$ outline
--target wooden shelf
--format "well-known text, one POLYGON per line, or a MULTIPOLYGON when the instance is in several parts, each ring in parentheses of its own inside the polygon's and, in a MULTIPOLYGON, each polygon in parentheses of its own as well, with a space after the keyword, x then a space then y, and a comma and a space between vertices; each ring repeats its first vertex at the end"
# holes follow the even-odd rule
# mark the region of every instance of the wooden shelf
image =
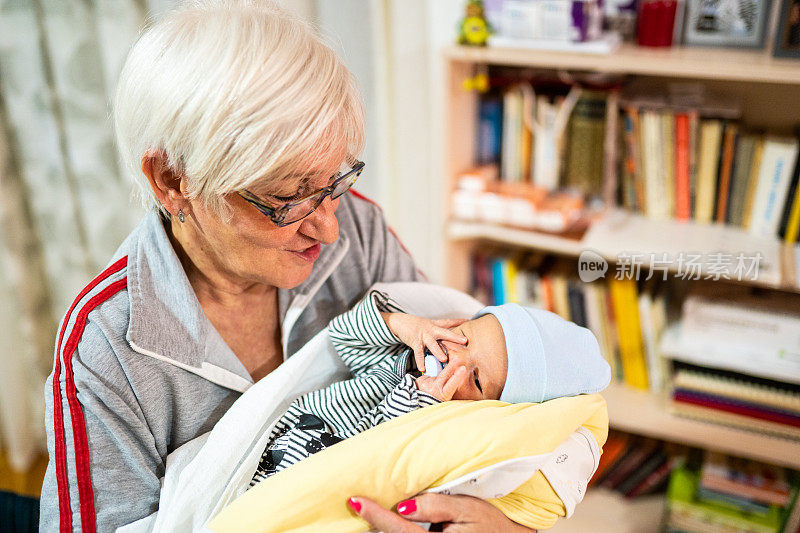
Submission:
MULTIPOLYGON (((479 222, 450 221, 447 230, 448 238, 454 240, 483 240, 554 253, 577 258, 584 250, 592 250, 610 262, 616 262, 621 253, 656 254, 657 258, 664 252, 675 258, 680 253, 712 253, 747 254, 762 253, 764 260, 755 279, 723 280, 732 282, 791 292, 800 292, 800 288, 795 281, 794 249, 775 238, 761 238, 750 235, 742 229, 720 225, 668 220, 651 220, 639 215, 618 211, 613 211, 594 223, 581 239, 573 239, 545 233, 479 222)), ((673 274, 678 272, 678 263, 672 263, 667 270, 673 274)), ((701 272, 701 278, 709 274, 701 272)))
POLYGON ((668 399, 664 396, 637 390, 623 384, 613 383, 602 393, 608 406, 610 424, 612 428, 646 436, 722 452, 736 456, 753 459, 796 469, 800 469, 800 442, 732 428, 724 426, 676 416, 668 411, 667 406, 668 399))
POLYGON ((454 46, 445 49, 445 57, 457 61, 495 65, 580 70, 625 74, 633 74, 654 76, 785 84, 800 84, 800 62, 789 59, 774 58, 763 51, 694 47, 675 47, 662 49, 642 47, 624 43, 617 52, 607 55, 554 51, 507 48, 454 46))

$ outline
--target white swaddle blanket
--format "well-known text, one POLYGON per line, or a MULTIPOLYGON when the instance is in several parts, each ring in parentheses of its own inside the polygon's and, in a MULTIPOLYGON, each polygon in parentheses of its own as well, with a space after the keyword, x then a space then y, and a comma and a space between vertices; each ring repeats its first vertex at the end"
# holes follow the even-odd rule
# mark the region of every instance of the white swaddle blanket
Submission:
MULTIPOLYGON (((323 330, 278 368, 247 390, 231 407, 210 432, 186 443, 167 457, 166 469, 159 500, 159 512, 116 530, 123 533, 158 531, 202 531, 206 523, 223 508, 246 490, 265 447, 272 426, 297 397, 349 377, 349 373, 330 342, 327 331, 323 330)), ((458 291, 440 286, 417 283, 379 283, 371 288, 387 293, 407 312, 430 318, 471 318, 482 306, 478 301, 458 291)), ((587 462, 594 463, 599 454, 596 448, 582 450, 587 462)), ((508 476, 509 491, 519 485, 518 476, 508 476)), ((571 501, 570 512, 583 496, 563 498, 571 501)), ((502 483, 503 471, 499 469, 492 483, 502 483)), ((583 465, 593 472, 596 465, 583 465)), ((449 487, 452 493, 461 493, 457 488, 449 487)), ((531 464, 530 468, 538 470, 540 466, 531 464)))

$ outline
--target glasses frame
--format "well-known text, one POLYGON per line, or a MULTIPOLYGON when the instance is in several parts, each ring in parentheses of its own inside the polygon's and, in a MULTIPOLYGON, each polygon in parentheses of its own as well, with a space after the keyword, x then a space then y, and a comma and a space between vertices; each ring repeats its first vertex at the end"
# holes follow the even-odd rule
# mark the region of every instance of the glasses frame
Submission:
POLYGON ((344 174, 338 173, 330 179, 334 180, 326 187, 317 190, 299 199, 277 206, 270 205, 245 189, 237 192, 244 200, 251 204, 260 212, 271 220, 277 227, 284 227, 299 222, 314 212, 329 195, 333 201, 349 190, 357 180, 363 170, 365 163, 361 161, 356 161, 352 168, 344 174), (298 219, 290 222, 284 222, 292 208, 313 199, 314 206, 305 215, 298 219), (340 183, 348 178, 352 179, 352 183, 338 195, 333 196, 333 192, 340 183))

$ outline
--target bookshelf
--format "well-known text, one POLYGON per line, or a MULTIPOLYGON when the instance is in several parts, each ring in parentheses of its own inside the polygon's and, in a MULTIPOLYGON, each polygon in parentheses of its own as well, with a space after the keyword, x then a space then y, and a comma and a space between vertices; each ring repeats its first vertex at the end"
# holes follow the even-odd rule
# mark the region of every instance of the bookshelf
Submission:
POLYGON ((474 48, 454 46, 444 50, 447 61, 466 63, 575 70, 670 77, 784 84, 793 85, 800 84, 800 69, 794 60, 774 58, 761 51, 740 50, 697 47, 647 48, 625 43, 616 53, 607 55, 551 51, 537 51, 508 48, 474 48))
MULTIPOLYGON (((649 219, 641 215, 615 210, 608 210, 581 235, 568 237, 487 223, 454 219, 450 199, 460 173, 474 166, 479 94, 462 89, 462 82, 488 66, 518 67, 527 76, 540 73, 553 77, 555 71, 609 73, 622 76, 642 88, 665 88, 674 81, 699 81, 711 93, 729 95, 741 104, 743 123, 778 134, 789 134, 800 119, 800 100, 796 97, 800 84, 800 61, 775 59, 763 51, 678 47, 650 50, 625 43, 616 54, 605 55, 495 48, 448 47, 443 52, 446 74, 444 96, 445 130, 443 166, 447 218, 445 232, 446 279, 449 285, 464 291, 470 288, 470 257, 474 250, 494 244, 576 258, 586 249, 593 250, 611 262, 624 251, 654 252, 678 250, 706 252, 730 251, 761 251, 765 257, 764 267, 755 279, 711 281, 724 290, 725 284, 740 283, 785 294, 787 298, 797 298, 800 291, 797 276, 796 251, 776 238, 756 238, 744 230, 724 225, 649 219)), ((800 469, 800 442, 677 416, 670 412, 667 395, 642 391, 614 382, 604 393, 608 404, 611 427, 624 431, 800 469)))
MULTIPOLYGON (((689 250, 706 253, 725 251, 732 253, 758 251, 765 255, 764 264, 754 279, 746 278, 740 282, 764 288, 800 293, 796 277, 796 266, 793 249, 776 238, 761 238, 752 236, 742 229, 721 225, 706 225, 690 222, 677 222, 673 220, 655 221, 637 214, 614 210, 596 222, 579 238, 574 238, 486 223, 452 220, 447 225, 447 236, 454 241, 480 240, 549 252, 570 257, 578 257, 583 250, 593 250, 612 263, 621 253, 635 251, 644 253, 689 250), (669 240, 664 242, 646 237, 652 235, 670 235, 669 240)), ((677 267, 671 266, 669 271, 674 274, 677 267)), ((711 274, 700 272, 701 277, 711 274)))

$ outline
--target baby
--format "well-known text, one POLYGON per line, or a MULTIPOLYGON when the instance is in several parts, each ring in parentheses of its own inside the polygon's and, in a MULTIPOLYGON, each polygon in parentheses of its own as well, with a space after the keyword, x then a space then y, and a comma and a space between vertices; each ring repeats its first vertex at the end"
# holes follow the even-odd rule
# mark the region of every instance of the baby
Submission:
POLYGON ((444 401, 493 399, 512 403, 545 401, 558 397, 599 392, 610 382, 610 367, 600 354, 598 343, 590 331, 547 311, 510 304, 484 308, 470 320, 430 320, 407 314, 382 292, 372 291, 350 311, 333 319, 328 326, 329 335, 336 350, 353 375, 352 379, 341 381, 298 398, 272 428, 266 447, 250 486, 323 449, 383 422, 417 409, 444 401))

